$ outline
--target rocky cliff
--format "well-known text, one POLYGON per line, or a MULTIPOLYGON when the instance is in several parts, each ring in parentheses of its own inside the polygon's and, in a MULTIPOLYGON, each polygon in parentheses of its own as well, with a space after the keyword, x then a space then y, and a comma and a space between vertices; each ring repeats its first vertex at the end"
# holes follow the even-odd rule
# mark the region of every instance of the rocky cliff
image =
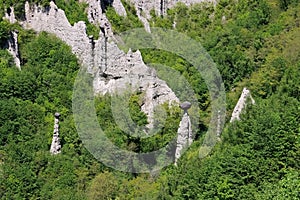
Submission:
POLYGON ((86 35, 86 26, 84 22, 77 22, 72 26, 69 22, 63 10, 59 9, 52 1, 48 10, 38 6, 29 6, 28 1, 25 6, 25 14, 26 20, 21 23, 24 28, 29 29, 33 29, 38 32, 45 31, 54 34, 69 45, 72 49, 73 53, 78 57, 82 65, 86 66, 88 70, 94 77, 94 88, 95 94, 100 94, 111 93, 117 90, 124 90, 129 85, 133 88, 145 93, 142 109, 147 115, 150 123, 152 122, 153 111, 156 106, 165 102, 178 102, 178 98, 163 80, 160 80, 156 75, 155 70, 145 65, 139 51, 126 53, 119 49, 117 45, 112 40, 114 36, 111 30, 111 26, 102 10, 100 1, 94 0, 85 0, 89 4, 88 13, 88 17, 91 22, 100 26, 101 30, 99 34, 100 36, 98 40, 94 40, 94 37, 86 35))
MULTIPOLYGON (((95 95, 100 94, 111 93, 126 90, 130 84, 130 88, 144 93, 144 97, 141 109, 148 117, 149 124, 151 125, 153 121, 153 115, 155 107, 166 102, 179 102, 177 97, 165 81, 159 79, 156 75, 156 71, 150 67, 146 66, 139 51, 134 52, 130 51, 126 53, 118 48, 114 41, 114 35, 111 28, 111 25, 105 14, 105 10, 107 3, 112 5, 119 15, 127 16, 127 14, 120 0, 111 1, 89 0, 81 0, 88 4, 88 21, 100 27, 99 39, 95 40, 93 37, 86 34, 86 27, 85 23, 81 21, 76 23, 72 26, 69 22, 63 10, 59 9, 54 2, 50 2, 50 7, 46 9, 36 5, 30 6, 27 1, 25 5, 25 20, 19 23, 26 29, 32 29, 38 32, 45 31, 53 34, 65 42, 72 48, 72 52, 77 56, 83 66, 87 68, 88 72, 93 75, 94 79, 93 83, 95 95)), ((146 23, 150 16, 150 10, 154 9, 158 15, 165 15, 167 9, 175 5, 178 1, 157 0, 153 1, 148 0, 141 1, 131 0, 137 10, 138 15, 145 25, 146 30, 150 32, 149 24, 146 23)), ((186 113, 183 117, 178 130, 178 146, 176 152, 176 158, 180 158, 181 150, 192 142, 191 133, 191 125, 189 117, 186 113)), ((186 5, 203 1, 201 0, 182 0, 186 5)), ((5 17, 13 21, 15 21, 12 8, 12 12, 5 17)))

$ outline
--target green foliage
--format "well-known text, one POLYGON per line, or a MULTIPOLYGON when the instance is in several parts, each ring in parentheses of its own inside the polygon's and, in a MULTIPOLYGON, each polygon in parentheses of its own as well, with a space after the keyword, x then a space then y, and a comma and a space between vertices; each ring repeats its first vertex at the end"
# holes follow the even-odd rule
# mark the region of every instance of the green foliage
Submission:
POLYGON ((26 42, 21 49, 21 53, 24 57, 25 64, 20 72, 16 67, 12 65, 12 59, 5 50, 1 50, 1 66, 0 71, 1 81, 0 88, 1 92, 0 105, 1 109, 0 118, 3 123, 0 126, 0 144, 1 160, 0 195, 2 199, 62 199, 84 199, 83 193, 76 191, 77 187, 87 184, 88 178, 83 185, 78 183, 80 174, 74 169, 80 167, 84 169, 88 165, 92 166, 94 162, 81 146, 76 132, 72 127, 74 127, 72 120, 67 121, 67 116, 70 114, 72 89, 73 82, 78 66, 76 58, 71 52, 70 48, 55 37, 42 33, 36 38, 23 33, 26 42), (49 152, 53 128, 53 113, 57 111, 62 112, 62 119, 66 118, 66 123, 63 119, 61 124, 64 125, 62 139, 64 156, 52 157, 49 152), (80 161, 79 154, 90 160, 90 162, 80 161), (67 149, 71 144, 73 144, 73 149, 67 149), (69 155, 77 155, 76 159, 69 155))
POLYGON ((268 5, 265 1, 241 1, 237 4, 232 1, 222 1, 215 7, 209 3, 203 3, 188 7, 183 4, 178 4, 172 9, 168 11, 169 15, 165 17, 153 16, 151 24, 154 26, 169 28, 174 24, 177 31, 185 33, 194 39, 200 41, 210 54, 218 66, 223 78, 226 88, 229 89, 236 83, 244 78, 249 76, 257 67, 260 63, 260 60, 255 60, 257 52, 262 45, 251 45, 254 43, 260 44, 261 38, 259 35, 260 29, 270 21, 270 9, 268 5), (252 31, 258 32, 257 37, 252 31))
POLYGON ((285 200, 283 199, 295 200, 300 198, 300 193, 299 195, 300 188, 299 171, 289 169, 289 170, 286 171, 284 176, 279 182, 270 184, 271 183, 266 183, 262 189, 262 192, 255 197, 258 199, 272 199, 285 200))
POLYGON ((89 189, 88 196, 89 199, 94 200, 104 200, 115 199, 117 195, 118 185, 117 179, 115 177, 112 173, 108 172, 105 172, 100 174, 94 178, 89 189))
POLYGON ((126 1, 122 1, 127 13, 127 16, 125 17, 119 16, 116 12, 112 6, 108 7, 106 11, 105 10, 107 18, 109 19, 112 25, 113 32, 118 33, 125 32, 123 31, 129 30, 135 28, 143 27, 143 25, 138 18, 136 14, 135 8, 130 3, 126 1))
POLYGON ((297 199, 298 193, 296 189, 299 185, 299 178, 295 177, 300 168, 299 163, 300 148, 299 143, 299 119, 298 115, 300 102, 293 98, 284 96, 282 97, 276 95, 269 99, 258 103, 254 106, 247 110, 247 114, 243 116, 243 120, 229 125, 223 135, 223 141, 215 150, 211 156, 203 160, 196 158, 192 158, 184 160, 177 169, 173 169, 165 176, 169 177, 167 191, 159 195, 166 199, 169 193, 172 197, 177 199, 211 199, 215 198, 224 199, 264 199, 273 197, 293 199, 297 199), (294 169, 293 175, 285 175, 289 169, 294 169), (279 181, 278 188, 274 188, 270 186, 279 181), (292 176, 296 179, 289 179, 285 176, 292 176), (290 190, 287 188, 295 188, 296 190, 290 190), (277 189, 280 188, 281 194, 277 189))
POLYGON ((1 49, 0 52, 0 68, 8 68, 14 66, 14 63, 13 58, 9 53, 8 51, 4 50, 1 49))
POLYGON ((78 1, 74 0, 67 0, 69 1, 61 0, 56 0, 55 2, 58 7, 64 11, 68 19, 72 26, 73 24, 79 21, 83 21, 87 22, 87 16, 85 10, 87 8, 87 4, 85 3, 79 3, 78 1))
MULTIPOLYGON (((20 1, 12 0, 2 0, 1 3, 1 8, 2 12, 10 11, 10 8, 8 7, 14 7, 15 15, 17 19, 24 20, 25 18, 25 11, 24 7, 25 3, 27 0, 18 0, 20 1)), ((29 0, 28 2, 31 4, 38 4, 45 8, 47 8, 49 5, 50 1, 48 0, 29 0)))
POLYGON ((95 25, 90 23, 88 20, 86 11, 87 9, 88 4, 84 2, 82 2, 75 0, 67 0, 69 1, 63 0, 55 0, 56 5, 61 9, 64 10, 65 13, 71 25, 80 21, 84 21, 87 27, 87 31, 86 29, 88 35, 93 35, 95 39, 98 39, 99 35, 100 28, 99 27, 95 25))
POLYGON ((296 0, 279 0, 279 4, 281 9, 286 10, 290 7, 298 3, 300 1, 296 0))
POLYGON ((0 19, 0 44, 1 48, 4 46, 7 40, 10 36, 10 29, 11 25, 5 20, 0 19))
MULTIPOLYGON (((129 103, 129 112, 130 116, 121 117, 127 122, 127 117, 130 118, 137 127, 129 127, 130 129, 125 128, 125 130, 122 130, 116 123, 111 108, 111 97, 107 96, 100 97, 96 98, 95 105, 98 118, 100 125, 109 139, 116 145, 121 148, 123 148, 137 152, 149 152, 164 147, 168 142, 174 138, 177 131, 178 126, 180 118, 180 112, 179 108, 175 107, 171 108, 167 105, 163 105, 161 109, 165 109, 166 115, 165 121, 160 122, 158 116, 157 123, 163 123, 163 127, 159 129, 155 136, 144 138, 139 137, 145 134, 144 130, 148 130, 144 126, 148 123, 146 115, 141 111, 142 98, 141 94, 135 94, 130 96, 129 103)), ((113 113, 116 115, 123 116, 125 111, 120 106, 119 113, 113 113)), ((125 125, 126 128, 127 123, 125 125)))
POLYGON ((132 95, 129 101, 129 112, 134 123, 135 122, 138 126, 142 126, 147 124, 147 117, 145 113, 141 112, 141 108, 143 99, 142 99, 140 95, 132 95))
MULTIPOLYGON (((200 106, 201 109, 206 110, 209 105, 208 97, 209 97, 207 88, 200 74, 195 67, 192 66, 192 65, 182 58, 174 54, 172 54, 168 52, 160 50, 148 49, 143 49, 145 50, 141 50, 144 62, 147 64, 162 64, 167 66, 177 71, 184 76, 185 80, 186 79, 193 89, 195 94, 197 95, 198 102, 200 106)), ((156 66, 154 65, 152 66, 156 68, 157 71, 161 70, 159 66, 155 67, 156 66)), ((176 94, 179 95, 181 94, 176 94)))

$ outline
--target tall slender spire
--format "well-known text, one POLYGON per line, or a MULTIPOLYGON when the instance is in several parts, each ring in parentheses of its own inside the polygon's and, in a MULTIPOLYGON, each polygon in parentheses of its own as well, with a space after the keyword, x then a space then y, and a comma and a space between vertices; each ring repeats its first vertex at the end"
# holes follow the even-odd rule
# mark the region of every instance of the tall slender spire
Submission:
POLYGON ((51 146, 50 151, 51 154, 56 155, 54 154, 59 154, 61 151, 61 147, 59 135, 59 121, 60 113, 56 112, 54 116, 55 117, 54 122, 54 126, 53 137, 51 146))
POLYGON ((180 123, 180 125, 178 129, 177 144, 175 154, 175 166, 177 163, 177 161, 181 156, 183 150, 190 146, 193 141, 192 131, 190 118, 188 114, 188 110, 191 106, 191 103, 189 102, 185 102, 180 105, 180 108, 184 110, 184 114, 180 123))
POLYGON ((241 95, 234 109, 231 117, 230 122, 231 123, 236 120, 240 120, 240 116, 242 112, 245 108, 247 103, 247 100, 250 99, 252 104, 255 104, 255 101, 251 95, 250 90, 246 89, 248 88, 243 88, 242 94, 241 95))

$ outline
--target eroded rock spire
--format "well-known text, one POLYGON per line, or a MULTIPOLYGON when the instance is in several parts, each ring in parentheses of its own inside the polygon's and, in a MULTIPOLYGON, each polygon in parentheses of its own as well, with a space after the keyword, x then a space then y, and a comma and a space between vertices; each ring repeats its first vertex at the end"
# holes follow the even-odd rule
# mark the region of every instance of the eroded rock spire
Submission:
POLYGON ((240 120, 240 116, 242 112, 242 111, 246 106, 247 100, 250 98, 252 104, 255 104, 255 100, 253 99, 251 95, 250 90, 249 90, 246 88, 244 88, 240 97, 233 111, 230 121, 230 123, 236 120, 240 120))
POLYGON ((9 53, 13 56, 15 64, 19 70, 21 70, 21 66, 19 50, 18 43, 18 30, 14 30, 16 31, 12 31, 11 34, 10 38, 8 40, 8 49, 9 53))
POLYGON ((191 103, 186 101, 180 105, 180 108, 184 110, 184 114, 181 121, 178 129, 177 144, 175 154, 175 165, 177 164, 177 160, 181 157, 182 151, 183 150, 188 147, 190 146, 193 141, 192 135, 192 131, 190 118, 188 114, 188 110, 191 106, 191 103))
POLYGON ((54 155, 57 154, 59 154, 61 151, 61 147, 59 135, 59 121, 60 113, 56 112, 54 116, 55 117, 54 122, 54 128, 52 142, 50 150, 50 153, 54 155))

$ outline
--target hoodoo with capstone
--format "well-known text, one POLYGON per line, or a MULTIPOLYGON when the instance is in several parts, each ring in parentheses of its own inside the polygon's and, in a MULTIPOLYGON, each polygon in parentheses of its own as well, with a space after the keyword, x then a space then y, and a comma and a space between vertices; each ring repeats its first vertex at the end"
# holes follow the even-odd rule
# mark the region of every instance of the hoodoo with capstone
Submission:
POLYGON ((180 106, 181 109, 183 109, 184 113, 177 132, 178 133, 177 140, 177 144, 175 154, 175 165, 177 165, 177 162, 180 157, 181 157, 182 153, 183 150, 190 146, 193 141, 192 135, 192 131, 191 122, 188 112, 188 109, 192 106, 191 103, 186 101, 187 102, 183 102, 180 106))

